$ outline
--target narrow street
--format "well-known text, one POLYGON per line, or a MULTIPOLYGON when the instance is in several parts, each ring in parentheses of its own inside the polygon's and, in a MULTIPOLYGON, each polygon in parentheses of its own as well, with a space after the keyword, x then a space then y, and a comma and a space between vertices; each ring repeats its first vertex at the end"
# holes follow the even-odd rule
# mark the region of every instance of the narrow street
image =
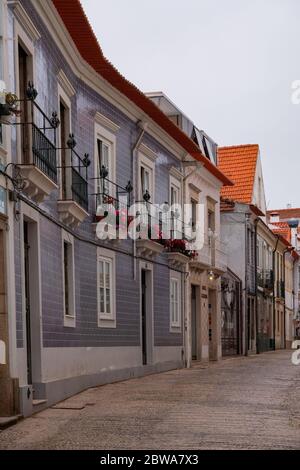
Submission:
POLYGON ((189 449, 300 449, 300 368, 291 364, 291 351, 278 351, 245 358, 230 358, 208 366, 198 365, 189 370, 178 370, 90 389, 52 408, 35 415, 0 433, 0 449, 189 449))

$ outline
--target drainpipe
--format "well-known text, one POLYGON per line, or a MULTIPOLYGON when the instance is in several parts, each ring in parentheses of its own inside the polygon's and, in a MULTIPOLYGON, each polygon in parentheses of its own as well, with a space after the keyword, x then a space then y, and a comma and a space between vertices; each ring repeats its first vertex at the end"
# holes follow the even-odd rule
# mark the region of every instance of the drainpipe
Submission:
POLYGON ((254 276, 255 274, 255 306, 256 324, 256 349, 257 354, 259 354, 259 350, 258 333, 258 311, 257 284, 257 226, 260 219, 256 219, 255 222, 255 250, 254 248, 255 254, 255 258, 254 262, 255 270, 254 276))
MULTIPOLYGON (((136 126, 140 128, 140 132, 135 143, 132 148, 132 165, 133 185, 133 189, 134 187, 133 194, 132 203, 135 204, 136 200, 136 168, 137 160, 136 158, 138 149, 141 143, 148 125, 148 122, 138 121, 136 126)), ((137 277, 136 273, 137 271, 136 245, 136 240, 133 240, 133 280, 135 281, 137 277)))
POLYGON ((246 327, 245 337, 246 341, 245 348, 245 356, 248 356, 249 333, 249 328, 248 307, 248 274, 247 270, 248 264, 248 232, 248 226, 249 214, 246 213, 245 216, 245 281, 244 298, 244 302, 245 318, 244 327, 246 327), (247 321, 246 323, 246 319, 247 317, 247 321))
MULTIPOLYGON (((286 349, 286 303, 285 290, 284 293, 284 349, 286 349)), ((285 256, 290 250, 291 249, 287 248, 284 250, 283 257, 283 274, 284 290, 285 288, 285 283, 286 279, 285 270, 285 256)))
POLYGON ((273 251, 273 330, 274 342, 273 349, 275 352, 276 346, 276 331, 275 304, 275 256, 277 249, 279 241, 279 237, 277 234, 277 238, 275 247, 273 251))

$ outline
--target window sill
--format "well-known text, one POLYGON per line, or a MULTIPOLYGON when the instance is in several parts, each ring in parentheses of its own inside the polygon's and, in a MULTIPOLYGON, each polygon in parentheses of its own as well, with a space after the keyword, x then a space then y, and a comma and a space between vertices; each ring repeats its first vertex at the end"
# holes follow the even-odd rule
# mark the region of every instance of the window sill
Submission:
POLYGON ((66 327, 70 327, 74 328, 76 325, 76 317, 71 315, 65 315, 64 318, 64 326, 66 327))
POLYGON ((177 333, 177 334, 181 333, 181 326, 171 326, 170 329, 170 333, 177 333))
POLYGON ((98 327, 103 328, 116 328, 116 319, 114 318, 104 318, 99 315, 98 318, 98 327))

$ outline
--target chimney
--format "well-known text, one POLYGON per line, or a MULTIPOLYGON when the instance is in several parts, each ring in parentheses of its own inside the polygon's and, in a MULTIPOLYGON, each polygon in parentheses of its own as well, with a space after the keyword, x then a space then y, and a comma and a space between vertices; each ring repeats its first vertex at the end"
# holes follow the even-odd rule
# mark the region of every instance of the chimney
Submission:
POLYGON ((280 220, 279 213, 277 212, 272 212, 270 215, 270 223, 272 223, 279 222, 280 220))

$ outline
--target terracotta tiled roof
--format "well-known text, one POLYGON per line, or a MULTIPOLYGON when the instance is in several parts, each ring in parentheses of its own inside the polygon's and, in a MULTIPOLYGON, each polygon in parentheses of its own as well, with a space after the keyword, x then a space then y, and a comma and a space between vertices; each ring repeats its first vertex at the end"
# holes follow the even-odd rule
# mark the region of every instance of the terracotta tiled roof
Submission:
POLYGON ((151 118, 155 122, 187 151, 191 155, 197 160, 203 163, 205 168, 224 184, 228 185, 232 185, 230 179, 225 175, 208 159, 202 154, 198 146, 177 126, 143 93, 134 85, 122 76, 120 72, 105 58, 95 35, 81 5, 79 0, 52 0, 52 1, 81 56, 93 69, 119 91, 128 98, 151 118))
POLYGON ((269 210, 267 211, 267 215, 269 216, 274 213, 278 214, 280 218, 281 219, 285 219, 300 218, 300 208, 288 208, 286 209, 279 209, 269 210))
POLYGON ((230 199, 225 199, 221 198, 220 203, 220 208, 221 212, 232 211, 234 210, 235 205, 234 201, 228 200, 230 199))
POLYGON ((281 236, 283 238, 290 244, 291 242, 291 229, 288 224, 287 222, 273 222, 269 224, 269 227, 273 232, 274 233, 281 236))
POLYGON ((230 187, 228 186, 222 187, 221 196, 241 203, 251 204, 252 198, 255 174, 259 148, 258 144, 249 144, 247 145, 225 147, 218 148, 218 167, 224 174, 234 182, 234 185, 230 187))
POLYGON ((290 228, 287 222, 271 222, 272 225, 277 227, 279 228, 290 229, 290 228))

